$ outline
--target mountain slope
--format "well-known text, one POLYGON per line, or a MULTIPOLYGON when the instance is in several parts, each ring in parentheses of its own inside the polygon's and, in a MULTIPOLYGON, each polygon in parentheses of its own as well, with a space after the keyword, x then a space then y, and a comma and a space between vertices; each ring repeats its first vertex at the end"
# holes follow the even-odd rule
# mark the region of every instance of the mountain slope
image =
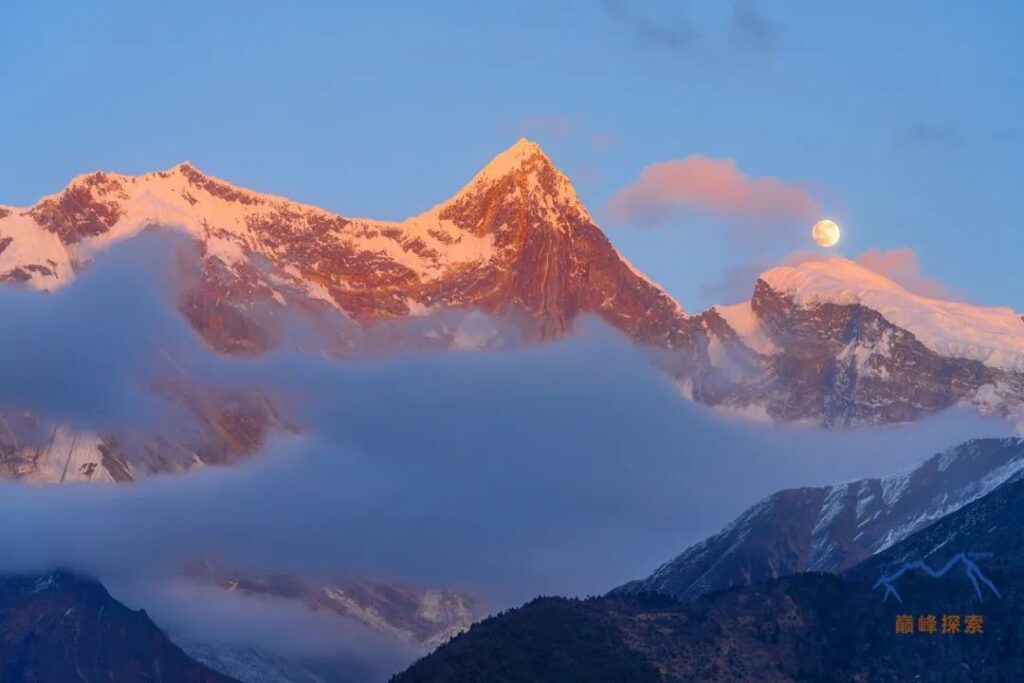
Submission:
POLYGON ((94 251, 152 225, 177 226, 202 243, 205 258, 200 281, 184 298, 181 309, 210 343, 227 352, 257 351, 273 345, 273 330, 262 329, 249 315, 257 307, 325 305, 362 321, 409 315, 446 307, 472 307, 491 313, 523 312, 537 338, 550 338, 565 331, 578 313, 597 313, 640 340, 680 345, 692 331, 677 304, 623 261, 583 208, 569 182, 534 143, 522 139, 485 166, 458 194, 431 210, 399 222, 349 218, 281 198, 241 189, 204 174, 186 162, 166 171, 134 177, 100 172, 76 178, 64 191, 0 219, 0 233, 7 242, 0 254, 0 280, 21 281, 49 290, 66 284, 94 251))
POLYGON ((195 564, 186 570, 187 577, 202 584, 214 585, 229 591, 255 596, 268 596, 296 601, 313 610, 327 610, 343 617, 361 622, 400 643, 421 651, 428 651, 469 626, 478 617, 478 605, 469 595, 446 589, 426 588, 394 581, 377 581, 366 579, 337 580, 313 583, 288 575, 252 575, 207 564, 195 564))
POLYGON ((14 683, 36 681, 173 681, 200 683, 226 683, 232 679, 212 671, 191 659, 165 636, 142 611, 132 611, 112 598, 98 582, 64 572, 57 572, 44 576, 4 576, 0 581, 0 679, 14 683))
POLYGON ((1024 370, 1024 337, 1021 333, 1022 317, 1008 308, 982 307, 913 294, 882 275, 844 259, 832 258, 822 261, 809 261, 796 266, 776 267, 762 274, 760 279, 778 293, 791 296, 798 306, 807 307, 829 303, 839 305, 861 305, 877 312, 894 325, 912 334, 929 349, 942 356, 979 361, 991 367, 1013 370, 1024 370))
MULTIPOLYGON (((594 315, 653 352, 652 361, 674 378, 683 394, 718 409, 760 419, 840 425, 907 421, 958 404, 970 404, 989 414, 1017 415, 1024 392, 1024 324, 1014 312, 917 297, 877 274, 838 258, 767 271, 758 281, 750 301, 690 315, 618 253, 579 200, 571 184, 536 144, 522 139, 497 156, 452 197, 421 214, 396 222, 349 217, 232 185, 186 164, 136 177, 102 171, 77 177, 63 190, 24 208, 4 207, 0 215, 0 281, 52 291, 67 284, 103 250, 152 226, 174 226, 199 244, 198 258, 182 258, 177 307, 211 348, 230 354, 258 354, 280 345, 293 314, 311 322, 339 357, 369 347, 376 353, 412 348, 433 350, 483 348, 556 339, 581 315, 594 315), (415 329, 400 322, 416 317, 415 329)), ((257 450, 268 429, 285 426, 278 407, 257 397, 233 397, 238 409, 225 416, 216 414, 217 402, 183 397, 206 427, 203 444, 150 444, 149 449, 127 449, 124 435, 80 434, 74 454, 35 465, 47 448, 48 425, 22 450, 0 430, 0 448, 12 464, 7 475, 33 477, 35 472, 60 472, 61 478, 128 480, 152 471, 182 470, 197 463, 229 462, 257 450)))
POLYGON ((474 306, 489 312, 503 312, 512 307, 524 310, 536 321, 540 338, 551 338, 567 330, 573 319, 581 313, 594 313, 638 341, 680 347, 690 340, 694 327, 675 301, 636 271, 616 251, 585 210, 568 181, 534 143, 522 140, 497 157, 452 199, 429 212, 473 235, 491 235, 498 256, 469 275, 461 274, 442 287, 427 287, 427 305, 474 306))
POLYGON ((1024 439, 977 439, 937 454, 911 469, 889 477, 865 479, 832 486, 783 490, 769 496, 750 508, 719 533, 691 547, 647 577, 617 589, 618 593, 656 592, 689 602, 708 592, 738 585, 747 585, 802 571, 842 571, 889 547, 918 530, 977 499, 1024 471, 1024 439))
POLYGON ((156 395, 182 414, 184 424, 173 430, 166 429, 149 433, 77 430, 65 424, 15 407, 0 407, 0 477, 35 483, 68 483, 76 481, 127 482, 153 474, 182 472, 196 465, 229 465, 257 453, 271 429, 291 431, 295 428, 277 400, 253 392, 169 383, 153 389, 156 395))
POLYGON ((1018 351, 1024 347, 1024 320, 1008 309, 992 309, 917 297, 887 279, 844 259, 836 258, 768 271, 758 279, 750 304, 715 307, 703 315, 722 350, 711 354, 712 363, 720 367, 731 379, 703 399, 710 404, 749 411, 756 406, 766 418, 782 421, 811 421, 829 425, 905 422, 957 404, 970 405, 986 414, 1013 416, 1020 412, 1024 386, 1018 351))
MULTIPOLYGON (((672 299, 623 260, 583 208, 569 182, 534 143, 522 140, 496 157, 453 197, 425 213, 397 222, 349 218, 279 197, 248 191, 202 173, 188 163, 139 177, 99 172, 75 178, 66 189, 24 209, 6 209, 0 220, 0 280, 51 291, 69 284, 99 251, 155 225, 181 229, 200 245, 198 260, 190 253, 179 258, 181 289, 176 306, 211 348, 230 354, 258 354, 280 344, 292 313, 303 317, 321 331, 334 355, 405 349, 463 349, 553 339, 565 332, 580 314, 594 314, 638 341, 676 349, 680 357, 700 356, 702 332, 672 299), (416 330, 388 326, 407 317, 417 317, 416 330)), ((212 401, 195 396, 192 388, 174 378, 175 400, 193 411, 203 438, 195 443, 149 441, 144 448, 120 434, 69 434, 64 426, 46 424, 46 416, 27 416, 34 424, 27 439, 0 429, 0 448, 8 476, 48 481, 84 479, 129 480, 153 471, 178 471, 195 465, 227 463, 254 451, 270 428, 289 428, 279 405, 258 396, 223 395, 212 401), (75 447, 52 449, 50 434, 65 435, 75 447)), ((24 421, 16 411, 7 422, 24 421)))
POLYGON ((487 683, 593 683, 604 681, 623 683, 658 683, 661 679, 653 666, 628 645, 617 623, 617 615, 608 609, 609 602, 581 601, 559 598, 539 598, 522 607, 508 611, 482 621, 392 679, 393 683, 412 681, 437 681, 487 683))
MULTIPOLYGON (((817 573, 804 573, 711 594, 685 605, 657 595, 615 596, 578 600, 543 598, 480 623, 393 679, 397 683, 464 682, 485 683, 571 680, 588 665, 586 654, 600 643, 620 654, 615 663, 639 672, 633 680, 681 681, 908 681, 953 682, 1018 680, 1024 668, 1024 591, 1024 545, 1019 528, 1024 515, 1024 480, 1016 476, 995 490, 839 576, 817 573), (936 578, 912 571, 901 579, 902 602, 884 599, 877 580, 909 559, 926 559, 935 567, 962 553, 980 549, 992 554, 979 562, 986 577, 1000 587, 1000 599, 987 592, 979 597, 961 570, 936 578), (553 629, 554 614, 560 623, 579 624, 568 639, 527 638, 553 629), (941 615, 956 615, 962 628, 957 633, 941 633, 941 615), (894 630, 898 615, 911 615, 914 633, 901 634, 894 630), (918 632, 919 616, 936 616, 936 633, 918 632), (967 633, 965 621, 968 615, 981 616, 980 633, 967 633)), ((612 673, 591 675, 591 681, 627 680, 612 673)))

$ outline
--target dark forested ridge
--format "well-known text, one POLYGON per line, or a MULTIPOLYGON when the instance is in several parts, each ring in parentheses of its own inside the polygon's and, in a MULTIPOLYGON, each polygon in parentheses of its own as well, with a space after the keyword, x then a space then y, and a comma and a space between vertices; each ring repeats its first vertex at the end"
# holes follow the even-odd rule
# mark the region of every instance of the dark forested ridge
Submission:
POLYGON ((713 593, 688 605, 655 595, 615 595, 586 600, 540 599, 479 624, 395 678, 395 683, 462 682, 492 683, 576 681, 908 681, 1018 681, 1024 679, 1024 595, 1020 589, 1024 573, 1024 481, 1012 481, 843 574, 805 573, 713 593), (875 586, 880 577, 892 575, 908 562, 920 562, 936 570, 951 560, 955 562, 938 578, 916 568, 893 580, 902 600, 883 599, 884 589, 875 586), (975 588, 970 571, 978 571, 997 589, 975 588), (900 619, 911 622, 910 633, 896 632, 900 619), (943 633, 944 615, 952 632, 943 633))
POLYGON ((0 577, 0 678, 4 683, 117 682, 231 683, 232 679, 212 671, 190 658, 157 627, 142 610, 134 611, 114 599, 98 581, 66 572, 54 572, 46 575, 0 577))

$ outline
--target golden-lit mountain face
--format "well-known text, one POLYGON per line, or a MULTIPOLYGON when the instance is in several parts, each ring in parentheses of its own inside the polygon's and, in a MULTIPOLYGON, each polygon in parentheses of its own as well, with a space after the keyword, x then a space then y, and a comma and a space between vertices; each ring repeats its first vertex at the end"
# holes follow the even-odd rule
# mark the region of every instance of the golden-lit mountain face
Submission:
MULTIPOLYGON (((186 164, 136 177, 100 172, 74 178, 67 188, 24 209, 5 207, 0 218, 0 281, 52 292, 67 286, 105 249, 151 228, 183 230, 196 246, 179 257, 177 307, 210 348, 232 355, 258 355, 277 348, 287 336, 287 321, 297 315, 318 331, 331 354, 341 356, 366 351, 491 349, 559 339, 583 316, 595 316, 643 348, 685 396, 728 413, 759 420, 845 425, 906 422, 956 404, 969 404, 990 415, 1015 412, 1024 394, 1024 326, 1010 310, 974 307, 912 296, 893 282, 842 259, 771 270, 760 278, 750 301, 687 315, 675 300, 621 257, 584 207, 569 181, 535 143, 522 139, 490 161, 451 198, 421 214, 396 222, 352 218, 232 185, 186 164), (985 345, 963 336, 971 330, 992 330, 985 345)), ((185 444, 113 434, 85 435, 74 441, 72 478, 129 480, 146 472, 188 468, 196 461, 173 453, 194 453, 200 462, 227 462, 257 451, 271 429, 292 429, 287 407, 241 391, 211 399, 213 388, 197 389, 177 379, 156 389, 188 409, 198 422, 185 444)), ((0 435, 14 478, 69 469, 47 459, 50 430, 64 434, 42 416, 17 447, 0 435)))

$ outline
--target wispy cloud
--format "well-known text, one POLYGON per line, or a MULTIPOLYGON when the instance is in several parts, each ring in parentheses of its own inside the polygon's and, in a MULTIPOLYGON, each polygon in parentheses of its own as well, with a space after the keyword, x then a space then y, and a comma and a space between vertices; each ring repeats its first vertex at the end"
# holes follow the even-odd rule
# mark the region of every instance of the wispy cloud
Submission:
POLYGON ((896 282, 909 291, 925 296, 936 298, 958 298, 951 289, 941 282, 922 273, 920 261, 915 251, 907 246, 886 250, 871 248, 856 257, 857 263, 896 282))
POLYGON ((618 139, 614 133, 608 132, 600 132, 592 135, 590 139, 590 147, 596 152, 602 152, 606 151, 612 147, 617 143, 618 139))
POLYGON ((959 127, 946 123, 938 123, 921 121, 898 131, 895 138, 897 145, 911 147, 945 148, 962 146, 966 141, 964 133, 959 127))
POLYGON ((732 5, 732 11, 726 16, 712 21, 698 22, 682 3, 664 3, 660 4, 618 0, 602 0, 601 5, 610 19, 621 29, 643 47, 655 47, 690 55, 723 57, 736 50, 748 50, 764 55, 773 50, 777 43, 777 32, 775 27, 756 6, 752 0, 739 0, 732 5))
POLYGON ((607 204, 608 214, 615 220, 643 226, 653 226, 665 223, 677 217, 678 212, 687 210, 761 225, 791 220, 807 221, 820 214, 820 205, 803 186, 770 177, 750 177, 741 172, 734 159, 714 159, 701 155, 692 155, 682 159, 652 164, 644 168, 634 182, 614 194, 607 204))
POLYGON ((762 53, 767 53, 774 49, 777 41, 776 29, 756 6, 748 0, 742 0, 735 5, 730 22, 730 31, 735 45, 745 47, 752 48, 762 53))
POLYGON ((105 583, 115 597, 130 606, 144 608, 168 635, 191 655, 199 657, 215 654, 217 659, 237 657, 257 660, 268 674, 280 672, 280 677, 268 680, 342 680, 353 683, 364 683, 384 681, 422 654, 415 646, 386 631, 376 630, 354 618, 343 617, 327 609, 313 609, 300 600, 250 594, 243 590, 229 591, 177 577, 155 579, 130 577, 105 583))
POLYGON ((687 19, 677 15, 671 18, 646 13, 637 7, 637 3, 620 0, 602 0, 602 6, 612 19, 645 43, 682 51, 688 50, 703 40, 703 34, 687 19))

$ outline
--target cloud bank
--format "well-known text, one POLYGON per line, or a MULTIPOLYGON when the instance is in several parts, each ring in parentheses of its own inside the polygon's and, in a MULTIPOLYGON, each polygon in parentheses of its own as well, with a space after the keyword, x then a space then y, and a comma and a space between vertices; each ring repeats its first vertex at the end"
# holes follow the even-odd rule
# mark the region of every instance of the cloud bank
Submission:
MULTIPOLYGON (((244 466, 196 471, 184 476, 155 477, 127 486, 81 485, 43 488, 2 481, 0 541, 7 550, 0 568, 44 568, 58 563, 104 573, 176 571, 189 561, 217 556, 236 566, 309 573, 364 572, 430 582, 472 585, 522 597, 540 590, 596 590, 633 575, 685 541, 707 532, 758 496, 780 487, 888 471, 968 435, 1000 429, 991 423, 941 419, 920 427, 845 433, 733 423, 682 399, 641 350, 593 320, 562 342, 501 352, 421 354, 337 361, 316 353, 287 350, 251 360, 207 352, 170 302, 167 262, 179 244, 151 235, 125 244, 57 294, 3 290, 0 315, 24 321, 17 335, 6 331, 7 347, 41 372, 3 383, 6 401, 93 429, 113 419, 144 426, 153 413, 173 409, 155 400, 138 410, 156 367, 168 367, 193 381, 293 397, 302 435, 281 438, 244 466), (65 339, 73 331, 88 360, 67 361, 65 345, 46 338, 65 339), (571 567, 592 561, 603 556, 602 568, 581 578, 571 567), (764 476, 736 476, 762 467, 764 476)), ((20 368, 6 360, 0 370, 11 378, 20 368)))
POLYGON ((809 221, 822 212, 820 206, 807 190, 799 185, 768 177, 750 177, 740 171, 734 159, 714 159, 701 155, 692 155, 682 159, 652 164, 644 168, 634 182, 614 194, 607 203, 607 211, 614 220, 646 227, 661 225, 676 219, 681 211, 691 211, 747 223, 755 230, 784 221, 809 221))
POLYGON ((958 298, 947 286, 935 279, 925 276, 922 272, 920 261, 915 251, 907 246, 887 250, 872 248, 858 255, 856 259, 857 263, 896 282, 909 291, 926 297, 949 299, 958 298))
POLYGON ((967 436, 1004 431, 1006 427, 971 416, 943 416, 908 427, 856 432, 770 427, 729 421, 684 400, 639 350, 601 326, 585 327, 565 342, 507 352, 425 355, 344 363, 306 354, 281 353, 254 361, 207 356, 192 367, 209 382, 303 395, 298 411, 304 435, 280 439, 244 465, 146 479, 130 485, 29 486, 0 482, 0 570, 42 570, 59 564, 111 578, 172 575, 191 562, 205 559, 259 573, 282 571, 313 577, 371 575, 423 584, 469 587, 503 606, 542 592, 599 592, 642 573, 728 520, 757 498, 785 486, 818 484, 899 469, 967 436))
MULTIPOLYGON (((601 6, 616 27, 644 48, 655 47, 682 55, 704 59, 713 58, 717 61, 726 61, 730 54, 739 51, 749 51, 763 58, 773 50, 777 42, 776 28, 759 10, 751 0, 742 0, 732 3, 731 10, 710 21, 699 22, 683 3, 625 2, 621 0, 603 0, 601 6)), ((729 9, 727 3, 721 3, 718 9, 729 9)))
MULTIPOLYGON (((162 606, 159 615, 198 638, 225 638, 264 647, 267 633, 242 626, 258 614, 312 637, 325 623, 276 604, 174 598, 173 594, 130 587, 174 580, 187 564, 207 560, 248 573, 289 572, 309 579, 364 576, 469 590, 494 609, 512 605, 540 593, 596 594, 648 571, 720 526, 758 498, 782 487, 820 484, 897 470, 971 436, 1007 433, 1006 425, 963 414, 946 414, 908 426, 859 431, 782 428, 729 421, 683 399, 643 352, 595 321, 585 322, 563 342, 499 352, 419 354, 340 360, 290 348, 259 358, 224 357, 205 350, 174 307, 166 276, 177 248, 163 237, 150 236, 123 245, 57 294, 2 290, 0 316, 21 321, 20 332, 3 331, 6 352, 17 352, 35 375, 4 359, 3 400, 92 429, 114 422, 146 428, 174 408, 146 397, 145 386, 166 367, 189 381, 292 397, 301 434, 279 437, 245 463, 115 485, 36 486, 0 481, 0 571, 45 571, 58 565, 97 575, 137 607, 162 606), (69 338, 82 345, 83 355, 66 358, 69 338)), ((359 629, 346 622, 338 637, 360 641, 359 629)), ((379 653, 380 643, 370 639, 365 651, 379 653)))
POLYGON ((204 353, 192 330, 183 324, 171 301, 175 275, 170 254, 188 252, 189 244, 176 234, 165 231, 159 237, 154 232, 112 248, 99 260, 99 267, 86 269, 72 285, 49 294, 14 286, 0 286, 0 380, 0 405, 34 410, 56 419, 101 429, 127 426, 150 426, 168 410, 147 387, 169 368, 167 352, 172 349, 180 358, 204 353))

